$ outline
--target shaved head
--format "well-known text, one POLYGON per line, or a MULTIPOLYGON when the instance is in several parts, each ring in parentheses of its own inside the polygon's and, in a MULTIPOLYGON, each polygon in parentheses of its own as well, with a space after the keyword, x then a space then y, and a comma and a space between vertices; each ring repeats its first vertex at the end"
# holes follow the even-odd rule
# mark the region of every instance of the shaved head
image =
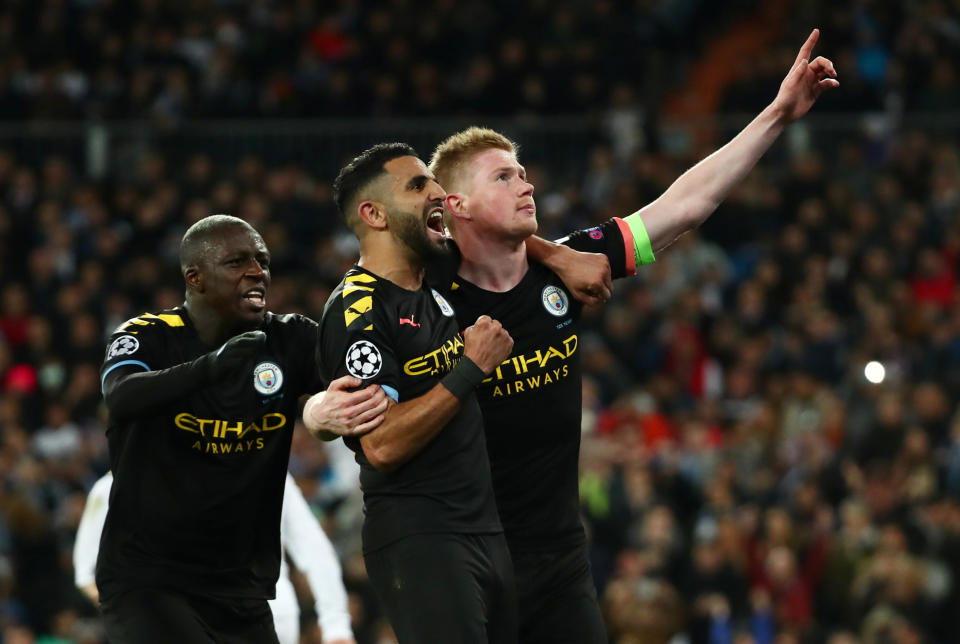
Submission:
POLYGON ((181 271, 185 273, 188 268, 199 266, 205 258, 210 257, 212 249, 222 240, 226 231, 233 228, 244 228, 259 237, 259 233, 249 224, 245 221, 236 217, 224 214, 216 214, 204 218, 192 225, 186 232, 181 241, 179 255, 181 271))

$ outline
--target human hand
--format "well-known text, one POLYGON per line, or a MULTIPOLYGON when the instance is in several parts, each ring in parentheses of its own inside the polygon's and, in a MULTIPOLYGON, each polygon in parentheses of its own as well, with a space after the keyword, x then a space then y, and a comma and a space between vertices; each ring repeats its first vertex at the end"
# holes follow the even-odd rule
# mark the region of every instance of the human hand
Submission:
POLYGON ((485 374, 489 374, 500 364, 509 357, 514 343, 512 338, 499 322, 486 315, 481 315, 477 320, 475 324, 464 330, 464 356, 473 361, 485 374))
POLYGON ((253 354, 264 346, 266 341, 266 334, 262 331, 256 330, 246 332, 233 337, 223 344, 217 351, 207 354, 209 373, 212 380, 218 380, 232 374, 246 362, 253 354))
POLYGON ((550 267, 561 279, 576 299, 588 306, 602 304, 608 300, 612 291, 612 281, 609 261, 605 255, 598 253, 589 253, 577 251, 563 246, 563 250, 558 250, 550 267))
POLYGON ((839 87, 839 83, 836 79, 837 73, 831 60, 821 56, 810 62, 810 57, 820 34, 819 29, 814 29, 800 50, 793 66, 782 82, 778 93, 773 102, 774 108, 788 124, 805 115, 822 93, 829 89, 839 87))
POLYGON ((365 381, 352 376, 344 376, 331 382, 327 390, 314 395, 307 401, 303 412, 304 424, 315 437, 329 440, 330 436, 356 436, 365 434, 379 426, 383 422, 385 412, 389 405, 389 399, 379 384, 372 384, 362 389, 357 389, 365 381))

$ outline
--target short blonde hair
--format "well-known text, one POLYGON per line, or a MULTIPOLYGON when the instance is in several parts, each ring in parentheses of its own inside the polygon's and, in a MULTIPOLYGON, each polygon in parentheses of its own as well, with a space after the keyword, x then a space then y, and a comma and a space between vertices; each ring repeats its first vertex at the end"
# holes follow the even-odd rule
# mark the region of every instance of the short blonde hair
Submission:
POLYGON ((517 153, 519 146, 505 136, 491 129, 473 126, 450 136, 438 145, 432 154, 429 167, 442 187, 449 193, 456 192, 460 188, 465 177, 462 171, 476 155, 489 149, 500 149, 513 154, 517 153))

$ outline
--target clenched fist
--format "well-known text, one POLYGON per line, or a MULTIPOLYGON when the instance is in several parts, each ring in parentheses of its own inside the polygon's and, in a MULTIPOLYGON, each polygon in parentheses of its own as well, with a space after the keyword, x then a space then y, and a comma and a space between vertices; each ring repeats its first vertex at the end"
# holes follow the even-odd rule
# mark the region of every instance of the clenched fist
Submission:
POLYGON ((211 379, 216 381, 232 375, 250 359, 253 355, 264 347, 266 342, 266 334, 260 329, 243 333, 233 337, 226 342, 215 352, 210 352, 206 357, 208 372, 211 379))
POLYGON ((499 322, 486 315, 481 315, 474 324, 464 331, 464 355, 475 363, 488 376, 498 365, 509 357, 513 347, 514 341, 510 335, 499 322))

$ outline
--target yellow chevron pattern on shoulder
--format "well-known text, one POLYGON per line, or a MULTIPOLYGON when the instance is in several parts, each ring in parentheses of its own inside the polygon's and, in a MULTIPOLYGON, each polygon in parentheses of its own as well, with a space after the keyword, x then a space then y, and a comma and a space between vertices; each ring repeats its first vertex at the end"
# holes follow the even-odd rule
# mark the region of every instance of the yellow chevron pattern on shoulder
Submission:
POLYGON ((161 314, 157 316, 157 317, 171 327, 180 327, 184 326, 184 322, 181 316, 177 314, 161 314))
POLYGON ((345 296, 359 291, 373 292, 376 289, 372 286, 368 286, 357 284, 345 284, 342 291, 345 296))
POLYGON ((358 318, 362 317, 373 308, 373 299, 371 295, 367 295, 358 298, 349 303, 344 298, 344 310, 345 324, 348 329, 358 318))
POLYGON ((372 322, 364 315, 373 309, 373 298, 372 294, 375 290, 376 277, 367 273, 355 272, 345 276, 342 292, 344 307, 345 326, 348 328, 360 318, 365 324, 364 330, 369 330, 373 328, 372 322))
POLYGON ((150 313, 145 313, 128 320, 118 327, 117 331, 125 330, 135 325, 142 326, 156 325, 159 321, 171 327, 181 327, 185 325, 181 316, 176 314, 162 314, 158 315, 150 313))
POLYGON ((377 278, 375 276, 364 273, 355 273, 353 274, 349 274, 344 278, 345 283, 372 283, 376 282, 377 278))

